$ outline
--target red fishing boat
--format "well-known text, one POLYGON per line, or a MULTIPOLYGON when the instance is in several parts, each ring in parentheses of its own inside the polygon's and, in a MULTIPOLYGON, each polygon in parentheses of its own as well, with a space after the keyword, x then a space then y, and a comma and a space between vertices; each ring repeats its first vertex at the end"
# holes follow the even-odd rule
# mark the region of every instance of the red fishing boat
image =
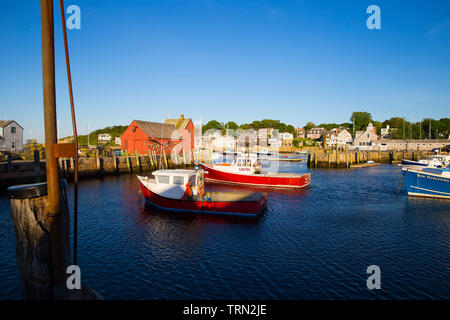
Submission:
POLYGON ((205 170, 205 180, 214 181, 225 183, 262 186, 265 187, 290 188, 302 188, 308 186, 310 183, 310 173, 301 174, 293 173, 261 173, 261 169, 253 159, 235 159, 232 164, 225 163, 219 164, 201 164, 203 169, 205 170))
POLYGON ((237 192, 205 192, 204 185, 204 175, 203 170, 177 170, 158 170, 153 173, 154 179, 143 176, 137 176, 142 193, 147 203, 157 208, 168 211, 233 215, 248 216, 256 216, 266 207, 267 201, 267 193, 237 192))

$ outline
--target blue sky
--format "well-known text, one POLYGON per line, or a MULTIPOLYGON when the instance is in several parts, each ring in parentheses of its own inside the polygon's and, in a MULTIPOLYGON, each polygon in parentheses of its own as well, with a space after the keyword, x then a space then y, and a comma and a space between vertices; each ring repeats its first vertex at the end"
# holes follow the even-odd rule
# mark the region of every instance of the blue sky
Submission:
MULTIPOLYGON (((81 30, 68 30, 78 128, 80 134, 85 134, 89 123, 90 131, 110 125, 128 124, 134 119, 158 121, 183 114, 194 119, 245 122, 267 118, 276 119, 301 127, 307 122, 346 122, 352 111, 369 111, 377 121, 399 115, 415 122, 425 117, 450 117, 450 1, 371 1, 297 0, 286 1, 244 0, 167 0, 94 1, 66 0, 65 5, 77 4, 81 9, 81 30), (366 26, 366 7, 376 3, 381 9, 381 30, 369 30, 366 26)), ((0 34, 2 41, 0 53, 0 119, 16 119, 25 129, 25 138, 33 137, 43 141, 43 115, 40 22, 39 1, 9 1, 2 4, 0 15, 0 34)), ((72 134, 58 1, 55 1, 56 79, 59 137, 72 134)))

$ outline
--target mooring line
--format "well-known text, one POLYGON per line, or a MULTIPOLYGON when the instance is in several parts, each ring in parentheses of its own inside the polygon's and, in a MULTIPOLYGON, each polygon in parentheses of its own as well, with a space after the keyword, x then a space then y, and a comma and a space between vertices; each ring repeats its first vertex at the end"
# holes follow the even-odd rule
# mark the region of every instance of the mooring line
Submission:
POLYGON ((69 56, 67 36, 65 24, 65 18, 64 5, 63 0, 60 0, 61 19, 62 23, 62 29, 63 33, 65 54, 68 83, 70 101, 71 113, 73 130, 74 140, 75 153, 74 160, 74 239, 73 264, 76 265, 77 263, 77 239, 78 203, 78 139, 74 106, 74 102, 72 86, 71 73, 69 56))

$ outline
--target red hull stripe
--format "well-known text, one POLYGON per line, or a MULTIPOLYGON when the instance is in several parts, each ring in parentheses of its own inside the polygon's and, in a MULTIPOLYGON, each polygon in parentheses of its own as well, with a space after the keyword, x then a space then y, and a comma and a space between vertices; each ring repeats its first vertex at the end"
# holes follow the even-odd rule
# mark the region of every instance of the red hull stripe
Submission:
POLYGON ((221 181, 229 183, 251 185, 255 185, 275 187, 286 188, 302 188, 310 184, 310 173, 307 173, 300 176, 285 177, 269 176, 248 175, 238 174, 220 171, 212 168, 206 165, 201 164, 205 172, 205 178, 210 180, 221 181))

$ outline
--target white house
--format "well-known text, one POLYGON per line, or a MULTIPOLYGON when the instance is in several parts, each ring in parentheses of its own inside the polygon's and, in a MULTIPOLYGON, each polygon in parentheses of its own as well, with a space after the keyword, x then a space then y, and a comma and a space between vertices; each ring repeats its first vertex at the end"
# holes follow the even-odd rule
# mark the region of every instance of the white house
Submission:
POLYGON ((121 144, 121 137, 116 137, 115 140, 115 144, 120 146, 121 144))
POLYGON ((317 127, 319 128, 311 128, 311 129, 307 131, 306 136, 309 139, 319 139, 325 131, 325 128, 321 127, 317 127))
POLYGON ((382 139, 388 137, 388 136, 390 132, 390 126, 388 125, 387 124, 386 128, 381 128, 380 130, 380 134, 382 139))
POLYGON ((0 151, 9 151, 13 152, 22 151, 23 147, 23 128, 16 121, 12 120, 0 120, 0 151))
POLYGON ((345 129, 335 129, 331 130, 325 134, 326 138, 325 144, 326 142, 327 147, 332 147, 337 145, 340 147, 346 146, 347 145, 351 145, 353 141, 352 135, 345 129))
POLYGON ((378 140, 378 136, 376 133, 375 128, 372 123, 369 123, 368 127, 367 127, 366 131, 357 131, 353 142, 353 146, 355 149, 364 150, 378 150, 379 141, 378 140))
POLYGON ((281 145, 284 147, 292 147, 293 141, 293 134, 292 134, 288 132, 282 132, 284 133, 279 133, 278 137, 281 142, 281 145))
POLYGON ((106 133, 103 133, 98 135, 98 141, 101 142, 109 142, 111 139, 112 138, 110 134, 106 133))

